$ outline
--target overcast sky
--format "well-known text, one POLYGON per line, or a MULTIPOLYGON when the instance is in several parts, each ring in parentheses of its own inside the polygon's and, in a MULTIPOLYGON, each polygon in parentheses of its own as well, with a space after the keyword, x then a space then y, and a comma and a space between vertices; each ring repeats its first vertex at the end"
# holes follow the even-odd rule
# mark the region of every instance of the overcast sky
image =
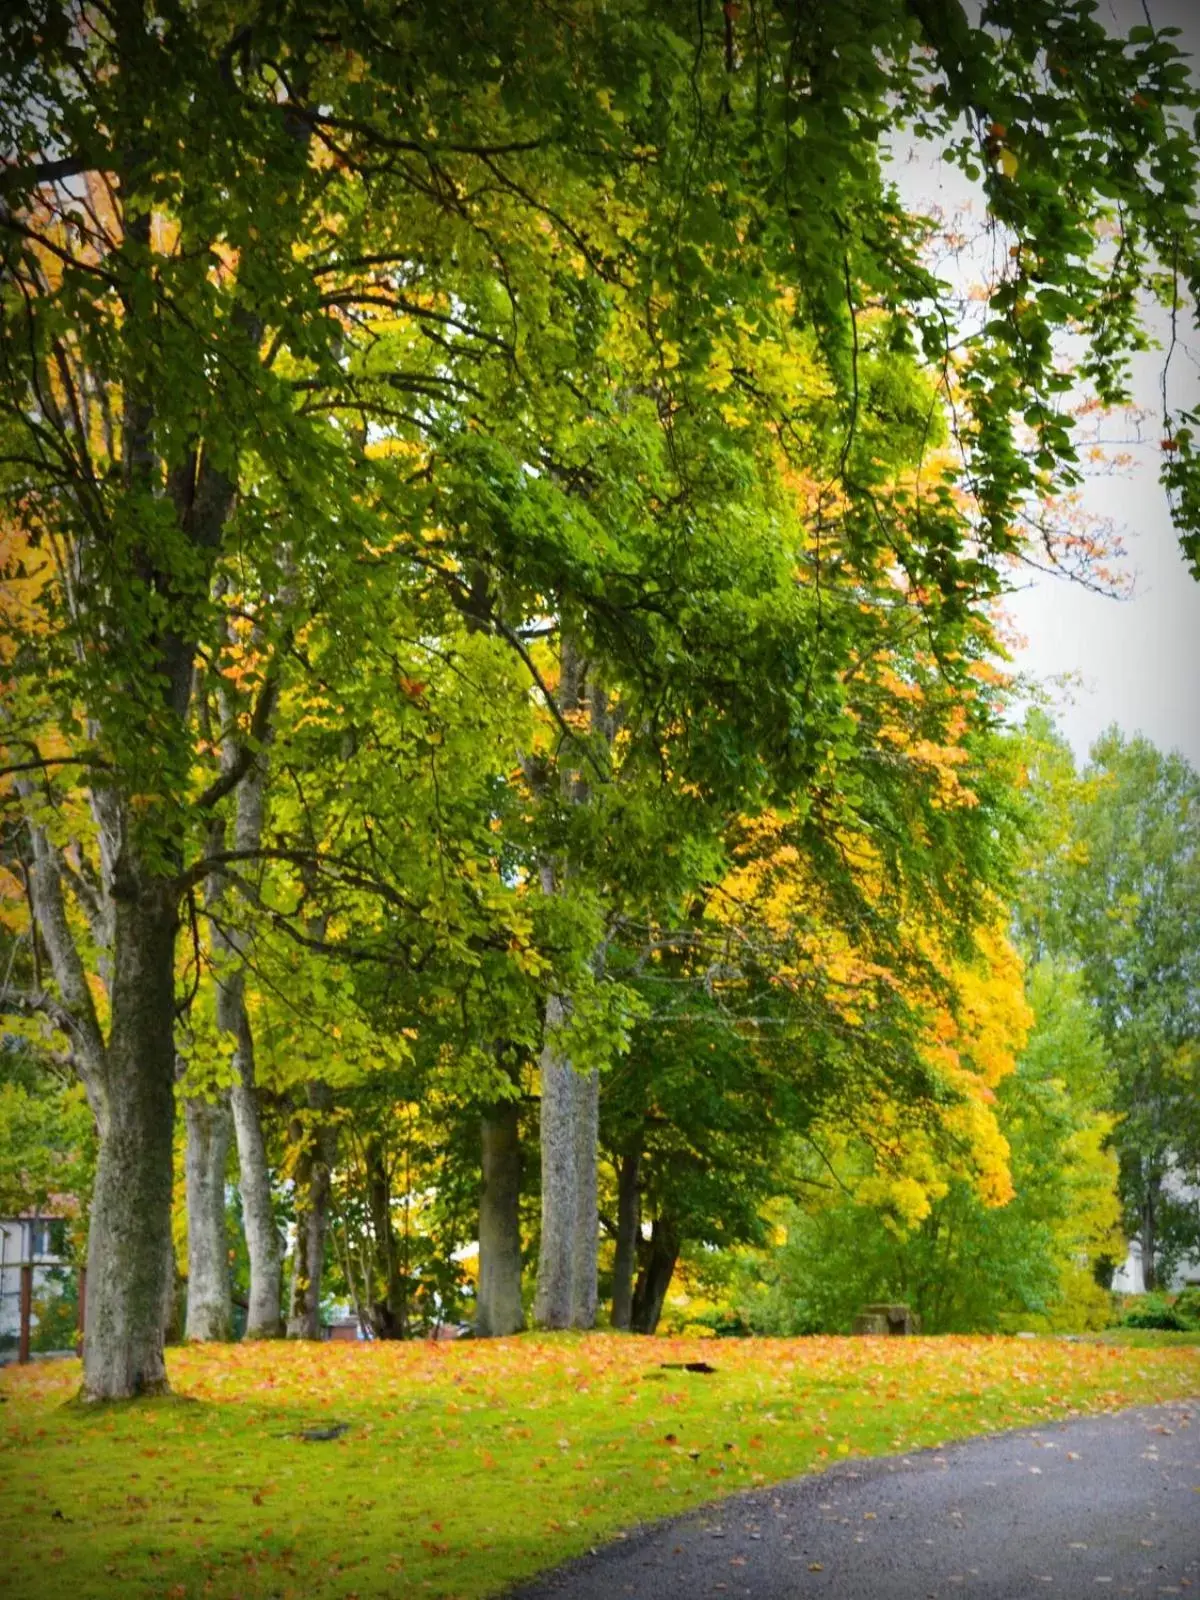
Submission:
MULTIPOLYGON (((1060 726, 1081 757, 1098 733, 1113 721, 1128 732, 1141 732, 1161 747, 1179 749, 1200 770, 1200 583, 1189 574, 1174 531, 1165 494, 1159 485, 1162 351, 1141 355, 1135 366, 1135 402, 1147 411, 1142 443, 1129 447, 1130 466, 1087 483, 1081 499, 1086 513, 1113 519, 1127 546, 1126 568, 1134 577, 1133 597, 1118 602, 1064 580, 1028 574, 1007 607, 1023 644, 1015 653, 1014 665, 1050 688, 1060 726)), ((939 202, 949 215, 970 195, 964 179, 947 165, 900 154, 894 170, 907 199, 939 202)), ((1200 406, 1200 343, 1189 315, 1184 315, 1171 365, 1170 393, 1173 404, 1200 406)), ((1200 10, 1181 0, 1149 0, 1154 24, 1180 26, 1184 36, 1176 42, 1200 62, 1200 10)), ((1136 0, 1116 0, 1102 8, 1131 26, 1145 18, 1136 0)), ((1127 435, 1123 419, 1114 419, 1108 435, 1127 435)))

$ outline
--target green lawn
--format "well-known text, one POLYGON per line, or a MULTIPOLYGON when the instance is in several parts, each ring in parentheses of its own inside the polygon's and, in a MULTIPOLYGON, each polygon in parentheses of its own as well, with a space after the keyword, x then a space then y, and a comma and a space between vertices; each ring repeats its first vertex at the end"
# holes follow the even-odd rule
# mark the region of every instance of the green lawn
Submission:
POLYGON ((683 1341, 595 1334, 439 1345, 272 1345, 182 1349, 170 1353, 171 1380, 190 1403, 152 1402, 93 1411, 64 1406, 79 1380, 76 1362, 47 1363, 3 1372, 0 1589, 29 1600, 234 1600, 316 1600, 486 1595, 596 1543, 628 1524, 858 1455, 904 1452, 974 1433, 1046 1421, 1074 1412, 1200 1394, 1200 1353, 1196 1349, 1009 1339, 683 1341), (306 1443, 299 1432, 348 1424, 337 1439, 306 1443), (662 1365, 702 1358, 718 1369, 707 1376, 662 1365))
POLYGON ((1099 1342, 1144 1349, 1200 1346, 1200 1331, 1182 1331, 1118 1328, 1088 1337, 1099 1342))

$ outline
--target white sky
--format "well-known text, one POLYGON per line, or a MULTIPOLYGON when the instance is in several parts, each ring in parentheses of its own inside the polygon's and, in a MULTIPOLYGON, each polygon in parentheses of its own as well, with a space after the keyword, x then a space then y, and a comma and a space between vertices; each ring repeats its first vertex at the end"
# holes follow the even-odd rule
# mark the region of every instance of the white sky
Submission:
MULTIPOLYGON (((1130 466, 1087 483, 1081 493, 1084 512, 1112 519, 1127 548, 1126 567, 1135 578, 1132 598, 1115 601, 1062 579, 1029 574, 1016 580, 1024 586, 1009 599, 1008 611, 1024 643, 1015 653, 1014 666, 1049 688, 1059 724, 1080 757, 1103 728, 1114 722, 1128 732, 1141 732, 1164 749, 1178 749, 1200 770, 1200 583, 1189 574, 1173 527, 1165 494, 1159 484, 1162 350, 1138 357, 1134 369, 1134 402, 1149 413, 1141 430, 1145 442, 1129 446, 1130 466)), ((939 203, 949 216, 970 197, 970 185, 953 168, 925 157, 906 160, 899 152, 892 170, 910 204, 939 203)), ((1186 312, 1180 319, 1180 342, 1172 357, 1170 395, 1173 405, 1200 406, 1200 337, 1186 312)), ((1183 0, 1150 0, 1153 23, 1184 30, 1177 44, 1200 61, 1200 11, 1183 0)), ((1140 5, 1131 0, 1105 6, 1127 28, 1145 19, 1140 5)), ((1106 434, 1124 433, 1122 419, 1114 419, 1106 434)))

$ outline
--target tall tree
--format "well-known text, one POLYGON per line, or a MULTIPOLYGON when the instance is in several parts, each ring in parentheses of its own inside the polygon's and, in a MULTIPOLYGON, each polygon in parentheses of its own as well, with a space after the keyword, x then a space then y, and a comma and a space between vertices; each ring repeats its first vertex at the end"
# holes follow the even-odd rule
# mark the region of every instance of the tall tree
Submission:
MULTIPOLYGON (((1140 1243, 1145 1284, 1151 1289, 1166 1280, 1178 1255, 1200 1244, 1200 1208, 1180 1197, 1177 1181, 1200 1173, 1200 780, 1182 756, 1162 753, 1141 736, 1129 738, 1112 728, 1097 741, 1080 776, 1071 775, 1058 744, 1057 770, 1066 783, 1069 848, 1034 863, 1028 913, 1044 941, 1078 969, 1098 1017, 1113 1076, 1111 1108, 1119 1116, 1112 1138, 1120 1159, 1120 1185, 1127 1229, 1140 1243)), ((1057 786, 1043 782, 1053 805, 1057 786)), ((1056 746, 1044 728, 1040 745, 1056 746)), ((1061 810, 1063 781, 1056 793, 1061 810)))
MULTIPOLYGON (((165 1285, 174 1089, 175 942, 186 893, 212 872, 204 839, 247 772, 279 688, 271 666, 233 688, 244 759, 227 772, 197 726, 198 685, 229 674, 220 572, 252 572, 267 664, 293 624, 362 592, 363 559, 407 564, 518 650, 532 618, 552 612, 573 627, 613 696, 641 687, 645 739, 684 722, 693 780, 806 789, 843 731, 838 687, 849 653, 822 610, 831 520, 859 570, 895 566, 944 622, 939 657, 953 671, 953 617, 994 584, 1024 502, 1075 469, 1052 333, 1078 329, 1101 397, 1117 394, 1151 265, 1195 276, 1195 158, 1178 120, 1194 100, 1175 47, 1149 27, 1115 41, 1081 5, 989 3, 975 26, 957 6, 859 0, 854 6, 716 18, 659 4, 438 6, 171 5, 129 0, 101 9, 36 0, 5 19, 0 64, 3 475, 25 539, 53 555, 41 630, 21 621, 5 762, 28 833, 32 896, 54 982, 5 1004, 53 1008, 65 1024, 100 1127, 83 1392, 104 1399, 163 1388, 160 1311, 165 1285), (947 292, 920 263, 920 234, 881 175, 880 140, 906 124, 936 139, 980 179, 1010 247, 988 320, 963 350, 949 349, 947 292), (963 421, 968 515, 947 483, 889 494, 863 439, 862 335, 873 318, 882 342, 920 343, 963 421), (781 500, 779 458, 822 423, 840 442, 837 471, 807 528, 781 500), (59 826, 67 799, 84 800, 91 820, 73 835, 59 826), (797 361, 818 378, 796 390, 797 361)), ((1188 418, 1165 422, 1167 476, 1193 554, 1200 501, 1188 418)))
POLYGON ((1104 1325, 1112 1309, 1093 1277, 1094 1264, 1112 1250, 1119 1217, 1115 1155, 1105 1147, 1114 1119, 1102 1107, 1107 1091, 1104 1043, 1078 974, 1048 960, 1031 970, 1027 988, 1035 1022, 1016 1069, 995 1086, 995 1113, 1009 1150, 1013 1193, 1004 1205, 990 1204, 947 1152, 920 1208, 907 1211, 885 1187, 862 1183, 872 1164, 852 1141, 825 1150, 829 1162, 802 1146, 793 1153, 796 1199, 773 1212, 783 1237, 759 1261, 759 1281, 745 1291, 743 1312, 759 1330, 783 1333, 847 1331, 864 1302, 901 1299, 914 1307, 926 1332, 988 1332, 1033 1325, 1077 1329, 1104 1325))

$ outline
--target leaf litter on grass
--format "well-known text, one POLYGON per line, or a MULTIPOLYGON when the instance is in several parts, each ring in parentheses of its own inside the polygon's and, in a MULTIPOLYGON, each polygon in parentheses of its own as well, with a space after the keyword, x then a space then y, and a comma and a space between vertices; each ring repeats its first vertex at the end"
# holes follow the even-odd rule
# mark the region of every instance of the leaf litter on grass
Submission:
POLYGON ((11 1369, 0 1379, 6 1491, 0 1498, 0 1537, 11 1556, 0 1589, 41 1600, 128 1600, 375 1600, 405 1594, 472 1600, 576 1554, 633 1523, 685 1510, 729 1493, 861 1456, 907 1452, 975 1433, 1049 1421, 1069 1414, 1195 1394, 1200 1388, 1198 1351, 973 1338, 733 1340, 712 1343, 594 1334, 538 1336, 457 1344, 255 1344, 183 1348, 168 1353, 172 1382, 193 1404, 158 1401, 91 1411, 64 1407, 79 1380, 76 1362, 11 1369), (715 1371, 687 1370, 708 1355, 715 1371))

